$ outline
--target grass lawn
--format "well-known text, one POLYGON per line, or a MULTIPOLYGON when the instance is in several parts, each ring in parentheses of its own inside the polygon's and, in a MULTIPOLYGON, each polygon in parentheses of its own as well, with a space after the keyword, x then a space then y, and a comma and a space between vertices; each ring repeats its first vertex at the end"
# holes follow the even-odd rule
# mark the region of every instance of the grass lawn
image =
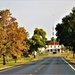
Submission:
POLYGON ((66 58, 65 56, 66 59, 74 63, 75 63, 75 57, 73 57, 73 53, 69 53, 67 56, 66 58))
POLYGON ((73 57, 73 53, 72 52, 66 53, 68 52, 63 52, 65 53, 60 53, 59 56, 61 56, 65 57, 65 59, 70 61, 74 63, 75 63, 75 57, 73 57))

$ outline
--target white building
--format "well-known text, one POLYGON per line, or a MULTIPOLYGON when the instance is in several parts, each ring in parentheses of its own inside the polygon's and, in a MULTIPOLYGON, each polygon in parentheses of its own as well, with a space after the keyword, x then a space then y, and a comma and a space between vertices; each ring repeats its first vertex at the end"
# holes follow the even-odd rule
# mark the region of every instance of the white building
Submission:
POLYGON ((59 45, 59 42, 51 42, 47 45, 46 46, 46 50, 50 52, 51 53, 60 53, 61 51, 62 45, 59 45))
POLYGON ((61 53, 62 49, 63 47, 64 49, 64 46, 59 44, 59 42, 50 42, 47 46, 46 44, 46 49, 45 47, 39 48, 38 49, 40 53, 47 52, 47 51, 51 53, 61 53))
POLYGON ((39 52, 42 53, 46 51, 45 47, 41 47, 43 48, 38 48, 39 52))

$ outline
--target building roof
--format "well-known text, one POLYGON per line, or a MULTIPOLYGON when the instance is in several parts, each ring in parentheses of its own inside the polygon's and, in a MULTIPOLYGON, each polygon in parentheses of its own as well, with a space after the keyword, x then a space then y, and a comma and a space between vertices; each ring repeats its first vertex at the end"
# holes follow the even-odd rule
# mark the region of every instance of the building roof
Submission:
POLYGON ((47 45, 59 45, 59 42, 52 42, 54 41, 48 43, 50 44, 47 45))

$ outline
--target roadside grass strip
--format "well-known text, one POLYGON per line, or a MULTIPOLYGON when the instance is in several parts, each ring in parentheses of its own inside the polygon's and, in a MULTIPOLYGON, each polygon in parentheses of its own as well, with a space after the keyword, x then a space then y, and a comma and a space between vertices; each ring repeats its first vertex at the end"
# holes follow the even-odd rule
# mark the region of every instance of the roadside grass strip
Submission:
POLYGON ((75 72, 75 68, 68 62, 63 58, 62 59, 72 68, 75 72))
POLYGON ((28 58, 24 58, 18 59, 16 63, 15 62, 12 58, 7 62, 6 61, 6 65, 3 65, 2 63, 2 59, 0 57, 0 70, 6 69, 9 68, 16 66, 19 66, 20 65, 29 63, 35 61, 42 59, 45 57, 48 57, 49 55, 49 53, 44 53, 46 54, 41 54, 36 56, 36 58, 33 57, 35 56, 32 56, 28 58))

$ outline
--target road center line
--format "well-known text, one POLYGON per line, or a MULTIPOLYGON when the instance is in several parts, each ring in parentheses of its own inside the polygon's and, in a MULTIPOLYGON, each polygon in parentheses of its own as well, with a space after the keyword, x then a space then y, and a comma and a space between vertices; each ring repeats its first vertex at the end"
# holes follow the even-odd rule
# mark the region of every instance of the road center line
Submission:
POLYGON ((74 71, 75 69, 69 62, 68 62, 63 58, 62 58, 74 71))

